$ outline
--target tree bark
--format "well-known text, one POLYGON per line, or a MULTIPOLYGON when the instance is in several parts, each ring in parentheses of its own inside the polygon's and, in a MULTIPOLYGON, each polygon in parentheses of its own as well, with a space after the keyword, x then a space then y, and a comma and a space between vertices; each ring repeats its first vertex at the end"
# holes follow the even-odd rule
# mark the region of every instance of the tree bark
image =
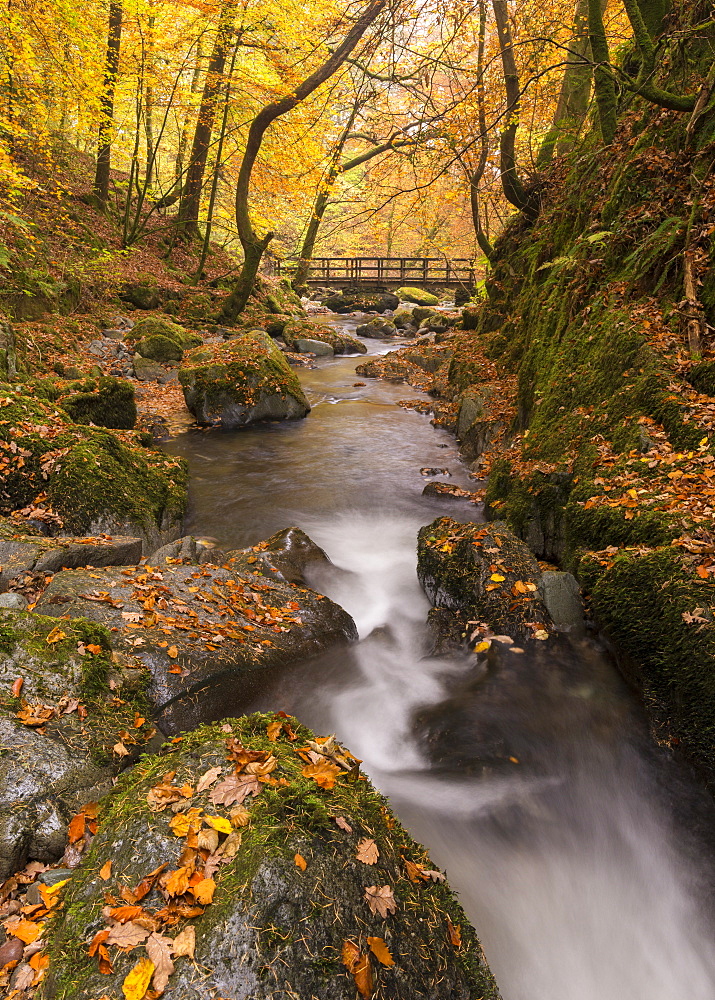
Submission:
POLYGON ((250 215, 249 201, 251 176, 265 133, 274 121, 294 108, 316 90, 338 70, 355 48, 367 29, 387 6, 387 0, 371 0, 363 13, 355 22, 343 40, 323 64, 296 86, 293 92, 280 99, 265 106, 254 119, 250 127, 236 187, 235 210, 236 225, 244 253, 244 264, 235 287, 225 301, 220 319, 230 322, 241 312, 247 303, 265 250, 275 235, 271 231, 260 237, 254 230, 250 215))
POLYGON ((182 189, 178 217, 179 228, 186 235, 196 235, 198 231, 198 222, 204 175, 223 78, 237 6, 235 0, 228 0, 222 6, 213 50, 209 61, 190 154, 182 189))
POLYGON ((480 0, 479 7, 479 37, 477 59, 477 83, 478 125, 480 132, 480 155, 478 163, 470 178, 470 204, 473 224, 478 245, 489 262, 492 257, 493 249, 481 222, 481 211, 479 193, 479 187, 487 164, 489 148, 487 131, 484 74, 484 60, 486 36, 486 7, 485 0, 480 0))
MULTIPOLYGON (((587 114, 593 74, 591 45, 589 31, 589 0, 576 0, 573 31, 568 47, 568 61, 564 71, 559 98, 551 126, 541 146, 536 163, 537 169, 544 169, 552 159, 554 154, 561 155, 571 147, 587 114)), ((601 0, 601 5, 604 10, 606 0, 601 0)))
POLYGON ((513 42, 507 4, 507 0, 492 0, 497 27, 505 84, 507 107, 505 119, 506 124, 500 135, 500 163, 502 187, 507 200, 518 209, 531 215, 535 214, 523 184, 517 172, 515 149, 515 140, 519 122, 520 104, 520 88, 518 72, 514 55, 513 42))
POLYGON ((108 202, 111 158, 111 135, 113 126, 114 98, 119 63, 123 12, 121 3, 110 3, 108 37, 103 88, 100 106, 100 119, 96 168, 93 190, 94 195, 100 205, 104 208, 108 202))
POLYGON ((589 35, 593 58, 596 64, 594 71, 594 84, 601 135, 605 144, 609 145, 614 139, 617 126, 617 103, 615 82, 610 62, 610 56, 601 7, 601 0, 589 0, 589 35))

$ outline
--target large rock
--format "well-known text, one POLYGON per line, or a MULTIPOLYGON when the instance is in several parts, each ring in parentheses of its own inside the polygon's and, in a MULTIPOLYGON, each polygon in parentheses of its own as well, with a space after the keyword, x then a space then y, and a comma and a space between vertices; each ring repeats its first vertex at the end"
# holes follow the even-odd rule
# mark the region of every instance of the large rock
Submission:
POLYGON ((398 336, 399 332, 395 324, 389 319, 377 318, 377 317, 357 327, 356 332, 360 337, 384 339, 398 336))
MULTIPOLYGON (((130 345, 134 345, 141 341, 149 341, 153 338, 160 337, 173 342, 183 351, 201 345, 202 339, 199 335, 188 331, 180 325, 170 320, 160 316, 150 316, 138 321, 123 337, 130 345)), ((155 360, 163 360, 159 358, 155 360)))
POLYGON ((396 294, 401 302, 405 301, 415 303, 420 306, 435 306, 440 302, 438 297, 422 289, 410 286, 405 286, 396 290, 396 294))
POLYGON ((458 403, 456 434, 460 444, 460 450, 466 459, 475 460, 482 456, 492 442, 505 428, 504 422, 490 417, 487 405, 493 392, 493 387, 473 387, 459 398, 458 403))
MULTIPOLYGON (((108 782, 129 755, 144 746, 152 729, 144 720, 147 705, 142 691, 148 679, 143 665, 131 657, 112 654, 109 633, 95 623, 80 619, 72 621, 17 611, 0 611, 0 744, 6 752, 0 756, 0 881, 21 868, 28 858, 44 861, 56 860, 66 847, 66 824, 81 802, 98 797, 97 783, 108 782), (20 683, 19 695, 14 695, 13 686, 20 683)), ((55 605, 54 614, 62 613, 55 605)))
POLYGON ((66 571, 56 574, 36 608, 43 613, 60 603, 63 615, 87 617, 112 629, 114 647, 137 655, 152 673, 151 695, 162 729, 174 731, 219 717, 228 709, 239 712, 253 697, 271 673, 322 652, 333 645, 353 641, 358 636, 352 618, 332 601, 288 579, 302 580, 299 557, 303 563, 320 558, 318 546, 305 546, 299 535, 292 539, 282 532, 252 549, 230 552, 221 565, 162 562, 156 569, 149 565, 124 570, 66 571))
POLYGON ((261 421, 300 419, 309 413, 310 407, 297 378, 280 351, 266 333, 251 331, 221 345, 199 348, 186 355, 179 377, 188 409, 200 423, 209 424, 219 421, 223 427, 233 428, 261 421))
POLYGON ((25 573, 53 573, 62 569, 91 566, 115 566, 138 562, 142 553, 142 540, 137 538, 117 537, 98 538, 88 537, 78 539, 61 537, 51 538, 41 535, 15 533, 10 522, 0 518, 0 592, 6 590, 9 583, 25 573))
POLYGON ((159 757, 146 759, 116 790, 101 813, 99 831, 83 861, 70 880, 48 950, 50 964, 41 992, 42 1000, 74 1000, 79 997, 119 996, 132 970, 166 1000, 268 1000, 283 997, 354 1000, 357 992, 400 1000, 498 1000, 499 994, 475 933, 441 873, 434 869, 427 855, 390 814, 386 802, 357 771, 358 762, 337 744, 317 743, 314 734, 289 717, 254 715, 193 731, 159 757), (104 975, 86 946, 102 932, 111 966, 104 975), (113 904, 131 906, 130 893, 138 910, 112 914, 113 904), (106 937, 134 937, 124 951, 106 937), (98 874, 111 860, 111 874, 105 879, 98 874), (137 898, 137 887, 149 876, 145 891, 137 898))
POLYGON ((334 354, 339 355, 360 353, 364 354, 367 350, 366 346, 358 339, 344 332, 338 332, 323 324, 306 322, 299 320, 292 320, 284 326, 282 333, 283 338, 289 349, 300 351, 300 340, 309 340, 321 342, 331 347, 334 354))
POLYGON ((323 299, 323 305, 330 310, 339 314, 344 314, 354 312, 375 312, 382 313, 393 310, 399 306, 399 298, 391 293, 367 293, 358 289, 345 289, 339 293, 332 293, 327 297, 323 299))
POLYGON ((56 516, 51 523, 64 525, 54 531, 77 536, 106 534, 140 537, 149 549, 179 536, 186 501, 186 466, 183 461, 141 446, 137 437, 128 433, 118 436, 107 430, 72 423, 62 410, 26 393, 23 386, 1 385, 0 393, 3 418, 0 422, 0 515, 29 507, 44 516, 50 511, 56 516))
POLYGON ((75 423, 87 425, 91 424, 114 429, 132 429, 135 425, 137 417, 134 388, 130 382, 110 376, 102 376, 97 379, 87 378, 75 381, 53 378, 35 378, 31 384, 37 396, 61 407, 75 423))
POLYGON ((418 575, 420 582, 433 605, 454 611, 462 622, 466 633, 471 631, 468 623, 485 623, 493 634, 505 635, 522 644, 532 639, 547 640, 553 629, 553 623, 539 593, 541 572, 536 559, 524 543, 502 522, 463 524, 443 516, 420 530, 418 541, 418 575))

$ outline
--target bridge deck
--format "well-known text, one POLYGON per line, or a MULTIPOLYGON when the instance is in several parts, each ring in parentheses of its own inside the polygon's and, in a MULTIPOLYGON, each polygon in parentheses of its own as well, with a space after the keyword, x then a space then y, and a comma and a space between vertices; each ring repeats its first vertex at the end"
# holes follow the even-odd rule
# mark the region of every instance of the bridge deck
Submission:
MULTIPOLYGON (((392 257, 361 257, 357 258, 312 258, 307 284, 368 285, 378 287, 420 285, 427 284, 443 286, 460 285, 473 286, 476 278, 473 262, 468 259, 447 260, 442 258, 392 257)), ((276 276, 291 276, 298 262, 294 259, 273 261, 272 273, 276 276)))

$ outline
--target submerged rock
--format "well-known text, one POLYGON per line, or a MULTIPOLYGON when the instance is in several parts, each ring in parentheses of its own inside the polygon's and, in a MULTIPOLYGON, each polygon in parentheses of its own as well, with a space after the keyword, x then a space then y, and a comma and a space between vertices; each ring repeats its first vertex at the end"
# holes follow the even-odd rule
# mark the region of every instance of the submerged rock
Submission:
POLYGON ((63 615, 86 617, 112 628, 114 647, 137 655, 152 673, 151 695, 162 729, 175 731, 224 715, 228 705, 237 712, 246 706, 273 670, 293 665, 336 644, 350 642, 358 637, 354 622, 344 610, 324 596, 287 581, 286 575, 300 580, 306 560, 313 560, 321 550, 303 535, 312 548, 298 554, 298 537, 291 539, 285 531, 254 548, 230 553, 220 565, 168 563, 116 570, 66 571, 56 574, 37 606, 43 613, 61 602, 63 615))
POLYGON ((320 742, 295 720, 284 716, 252 715, 195 731, 124 778, 103 809, 98 833, 82 863, 70 878, 48 950, 50 965, 40 996, 45 1000, 120 994, 127 977, 136 968, 166 1000, 209 1000, 218 996, 239 1000, 266 1000, 279 997, 355 1000, 356 990, 397 1000, 498 1000, 499 994, 474 931, 442 875, 390 813, 386 803, 357 769, 359 762, 332 740, 320 742), (88 955, 87 944, 101 932, 111 966, 101 975, 97 958, 88 955), (106 902, 107 894, 119 901, 137 900, 125 917, 106 902), (113 864, 107 880, 98 874, 110 860, 113 864), (128 937, 133 941, 123 950, 117 945, 128 937))
POLYGON ((187 407, 200 423, 220 422, 224 428, 233 428, 262 421, 301 419, 310 412, 310 406, 296 376, 291 370, 282 353, 264 331, 251 331, 223 344, 200 348, 186 355, 179 376, 187 407))

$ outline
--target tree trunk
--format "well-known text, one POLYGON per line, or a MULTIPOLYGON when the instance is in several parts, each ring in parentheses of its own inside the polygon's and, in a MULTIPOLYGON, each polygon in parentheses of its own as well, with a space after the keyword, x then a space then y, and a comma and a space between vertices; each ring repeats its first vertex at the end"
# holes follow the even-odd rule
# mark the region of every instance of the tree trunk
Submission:
POLYGON ((205 168, 223 79, 223 75, 236 13, 236 0, 228 0, 222 5, 217 33, 207 70, 191 151, 183 185, 178 215, 179 226, 185 235, 196 235, 198 231, 198 221, 205 168))
MULTIPOLYGON (((187 113, 179 136, 175 165, 175 182, 179 185, 183 184, 184 158, 188 142, 189 128, 189 113, 187 113)), ((203 37, 199 37, 197 44, 196 55, 196 59, 190 87, 190 94, 197 94, 201 72, 201 63, 203 58, 202 45, 203 37)), ((179 191, 174 200, 178 200, 180 196, 180 189, 179 191)))
POLYGON ((103 88, 100 107, 99 141, 93 192, 100 206, 105 207, 108 201, 111 157, 111 135, 113 126, 114 96, 119 63, 122 25, 122 3, 110 3, 108 37, 103 88))
MULTIPOLYGON (((589 31, 589 0, 576 0, 573 34, 568 46, 568 61, 565 68, 560 93, 551 128, 545 137, 538 155, 536 165, 538 169, 544 169, 552 159, 555 152, 560 156, 571 147, 588 111, 593 73, 591 45, 589 31)), ((602 11, 607 0, 601 0, 602 11)))
POLYGON ((369 26, 387 6, 387 0, 371 0, 363 14, 357 19, 345 37, 324 63, 294 88, 292 92, 281 99, 265 106, 254 119, 250 127, 236 187, 235 214, 237 229, 244 253, 244 263, 236 285, 224 304, 220 318, 228 322, 233 321, 248 302, 262 257, 274 234, 270 232, 259 238, 251 222, 249 202, 251 176, 265 133, 274 121, 294 108, 317 89, 336 72, 352 52, 369 26))
POLYGON ((485 0, 480 0, 479 7, 479 37, 477 61, 477 83, 478 125, 480 132, 480 144, 481 148, 479 161, 476 168, 470 176, 470 204, 473 224, 478 245, 488 261, 491 260, 493 249, 486 233, 482 226, 479 193, 479 188, 486 166, 489 149, 486 118, 486 108, 484 78, 484 59, 486 35, 486 9, 485 0))
POLYGON ((532 216, 536 214, 517 172, 515 149, 515 140, 519 122, 520 104, 520 88, 518 72, 514 55, 513 42, 507 4, 507 0, 491 0, 496 20, 504 75, 507 104, 505 119, 506 124, 500 135, 500 165, 502 186, 506 199, 518 209, 532 216))
POLYGON ((617 125, 617 101, 614 77, 610 64, 610 56, 607 38, 604 26, 601 5, 601 0, 589 0, 589 35, 593 58, 596 64, 594 72, 594 84, 601 134, 605 144, 611 144, 615 136, 617 125))

